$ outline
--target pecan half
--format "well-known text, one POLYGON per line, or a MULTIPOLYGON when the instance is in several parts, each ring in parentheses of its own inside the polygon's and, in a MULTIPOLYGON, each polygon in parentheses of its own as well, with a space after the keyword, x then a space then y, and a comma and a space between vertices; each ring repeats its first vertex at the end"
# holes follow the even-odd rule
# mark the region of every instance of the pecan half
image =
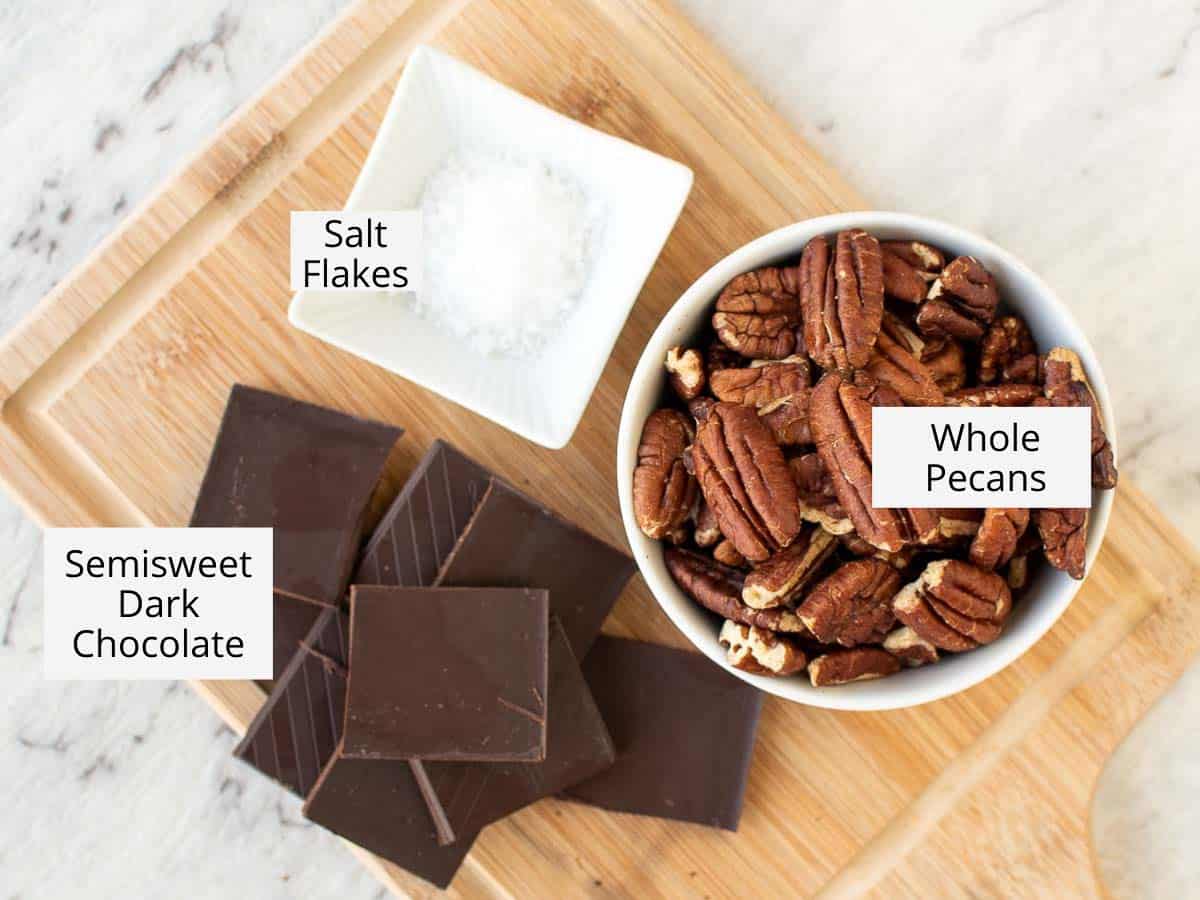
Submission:
POLYGON ((804 626, 790 609, 780 608, 757 610, 747 606, 740 599, 745 574, 695 552, 669 546, 664 548, 664 560, 667 570, 681 590, 700 605, 722 617, 748 625, 767 629, 772 631, 801 634, 805 632, 804 626))
POLYGON ((693 451, 695 469, 704 498, 716 514, 722 532, 749 561, 766 560, 774 551, 791 543, 801 528, 795 484, 780 449, 766 426, 751 408, 718 402, 698 431, 693 451))
POLYGON ((823 368, 847 372, 866 365, 881 325, 883 310, 883 263, 879 242, 865 231, 856 229, 838 233, 832 264, 828 244, 824 237, 813 238, 805 247, 800 262, 800 297, 806 349, 810 357, 823 368))
POLYGON ((709 504, 701 499, 696 508, 695 519, 695 526, 693 538, 698 547, 706 548, 714 546, 721 540, 722 536, 716 516, 709 504))
POLYGON ((791 675, 803 671, 807 664, 807 657, 797 641, 776 633, 730 620, 726 620, 720 631, 718 639, 720 644, 727 648, 727 660, 731 666, 748 672, 781 676, 791 675))
POLYGON ((1029 509, 1013 508, 988 508, 985 513, 970 547, 969 556, 972 563, 982 569, 993 570, 1005 565, 1013 556, 1016 551, 1018 541, 1028 526, 1030 515, 1029 509))
POLYGON ((722 343, 743 356, 758 359, 780 359, 791 355, 796 350, 796 328, 799 322, 797 269, 766 267, 736 276, 718 297, 712 325, 722 343))
POLYGON ((914 667, 937 662, 939 657, 937 647, 922 638, 910 627, 904 626, 888 634, 882 644, 883 649, 899 659, 905 667, 914 667))
POLYGON ((755 567, 746 578, 742 594, 742 601, 755 609, 765 609, 788 604, 808 583, 835 548, 835 538, 820 528, 810 528, 801 532, 791 544, 755 567))
POLYGON ((696 482, 686 469, 683 456, 693 437, 692 425, 687 416, 677 410, 661 409, 652 413, 645 422, 638 451, 638 460, 633 477, 633 501, 635 517, 641 530, 650 538, 659 539, 667 536, 680 527, 690 514, 696 498, 696 482))
POLYGON ((1044 395, 1052 407, 1087 406, 1091 411, 1092 484, 1096 487, 1106 489, 1115 488, 1118 478, 1111 445, 1105 433, 1097 402, 1078 355, 1068 349, 1057 347, 1049 351, 1043 362, 1044 395))
POLYGON ((805 388, 803 392, 784 399, 772 405, 761 408, 758 412, 761 420, 770 430, 777 444, 783 447, 807 445, 813 443, 809 417, 810 389, 805 388))
POLYGON ((951 337, 969 341, 978 341, 983 337, 985 329, 994 316, 999 298, 994 278, 974 257, 962 256, 952 261, 932 284, 916 318, 917 327, 926 335, 951 337))
POLYGON ((938 249, 926 243, 915 241, 882 241, 881 246, 882 252, 899 258, 919 273, 923 281, 932 282, 945 266, 945 255, 938 249))
POLYGON ((837 535, 847 534, 853 530, 853 525, 838 501, 831 479, 822 462, 818 453, 812 452, 789 460, 789 466, 798 490, 800 515, 803 520, 817 524, 827 532, 837 535))
POLYGON ((669 374, 669 381, 673 389, 680 399, 686 402, 695 399, 703 392, 706 382, 706 375, 703 357, 698 350, 673 347, 667 350, 664 365, 669 374))
POLYGON ((1011 592, 1002 577, 959 560, 939 560, 930 563, 916 580, 902 588, 893 601, 893 609, 897 618, 916 632, 920 637, 941 649, 953 652, 961 652, 995 640, 999 635, 1011 609, 1011 592))
POLYGON ((898 571, 886 562, 873 558, 853 560, 842 565, 812 588, 795 612, 813 635, 822 643, 836 643, 849 647, 882 641, 896 620, 890 602, 900 587, 901 578, 898 571))
POLYGON ((984 514, 984 510, 967 508, 945 508, 937 510, 938 516, 938 537, 936 543, 943 544, 953 544, 971 539, 978 533, 984 514))
POLYGON ((887 244, 882 244, 882 272, 885 295, 910 303, 917 304, 924 300, 928 287, 928 281, 924 273, 903 257, 889 250, 887 244))
POLYGON ((748 561, 740 554, 729 539, 722 539, 713 549, 713 557, 716 561, 729 566, 740 569, 748 567, 748 561))
POLYGON ((894 674, 900 670, 900 662, 894 655, 877 648, 860 647, 835 651, 813 659, 808 667, 811 684, 815 687, 838 685, 859 681, 877 679, 894 674))
POLYGON ((1035 512, 1035 519, 1047 560, 1053 567, 1064 571, 1073 578, 1081 580, 1085 573, 1086 542, 1089 518, 1089 510, 1085 508, 1079 509, 1064 508, 1060 509, 1040 509, 1035 512))
POLYGON ((810 370, 807 360, 795 357, 775 362, 756 361, 746 368, 731 368, 712 373, 710 388, 718 400, 756 407, 760 410, 797 395, 807 396, 810 384, 810 370))
POLYGON ((908 348, 892 338, 887 331, 881 330, 866 369, 879 383, 886 385, 896 392, 906 405, 934 406, 943 404, 944 396, 930 371, 908 348))
POLYGON ((847 382, 835 371, 825 375, 814 389, 810 404, 810 423, 821 460, 829 474, 840 504, 846 511, 860 536, 878 548, 891 551, 899 550, 907 541, 907 526, 903 516, 897 510, 871 507, 871 460, 872 408, 864 386, 847 382))
POLYGON ((951 338, 943 338, 928 339, 921 350, 919 358, 929 371, 935 382, 944 393, 948 393, 959 390, 966 384, 967 376, 966 356, 961 344, 951 338))
POLYGON ((1042 397, 1042 389, 1037 384, 1008 383, 996 385, 965 388, 949 393, 946 398, 948 405, 971 407, 1020 407, 1033 405, 1035 400, 1042 397))
POLYGON ((1029 383, 1037 380, 1037 350, 1032 334, 1024 321, 1015 315, 1007 315, 996 319, 989 327, 981 342, 978 381, 983 384, 1018 382, 1029 383))

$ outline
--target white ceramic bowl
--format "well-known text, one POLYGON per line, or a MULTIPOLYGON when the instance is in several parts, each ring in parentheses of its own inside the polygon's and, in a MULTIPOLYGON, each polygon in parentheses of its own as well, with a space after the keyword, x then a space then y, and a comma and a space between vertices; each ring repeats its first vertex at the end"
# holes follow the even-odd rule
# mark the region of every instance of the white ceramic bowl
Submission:
POLYGON ((426 47, 418 47, 409 59, 369 155, 345 208, 354 211, 418 209, 425 182, 452 151, 478 146, 491 152, 538 159, 570 177, 588 197, 598 224, 591 237, 591 269, 585 289, 563 325, 536 358, 492 357, 469 353, 461 341, 416 313, 406 298, 382 293, 301 291, 292 299, 288 318, 297 327, 432 390, 546 447, 560 448, 570 441, 622 326, 686 200, 694 177, 687 167, 550 110, 451 57, 426 47))
MULTIPOLYGON (((776 678, 747 674, 726 664, 714 616, 682 593, 664 567, 661 544, 644 536, 635 523, 632 501, 632 477, 643 421, 662 399, 665 383, 662 361, 669 346, 689 344, 711 315, 713 302, 724 285, 740 272, 797 258, 806 242, 814 236, 860 226, 882 239, 908 238, 930 242, 953 255, 974 255, 996 276, 1003 304, 1025 317, 1041 350, 1061 344, 1078 352, 1103 412, 1105 427, 1116 452, 1111 399, 1094 350, 1068 310, 1045 283, 1014 256, 994 244, 963 229, 922 217, 888 212, 855 212, 811 219, 774 231, 734 251, 703 274, 668 312, 648 342, 632 378, 619 427, 617 470, 620 501, 626 533, 641 571, 658 603, 690 640, 717 665, 770 693, 812 706, 856 710, 881 710, 911 706, 939 699, 971 687, 1016 660, 1056 622, 1081 584, 1048 566, 1041 566, 1001 637, 993 643, 970 652, 946 657, 936 665, 906 670, 888 678, 835 687, 813 688, 806 677, 776 678)), ((1087 562, 1089 571, 1102 542, 1112 505, 1112 491, 1094 491, 1087 546, 1087 562)))

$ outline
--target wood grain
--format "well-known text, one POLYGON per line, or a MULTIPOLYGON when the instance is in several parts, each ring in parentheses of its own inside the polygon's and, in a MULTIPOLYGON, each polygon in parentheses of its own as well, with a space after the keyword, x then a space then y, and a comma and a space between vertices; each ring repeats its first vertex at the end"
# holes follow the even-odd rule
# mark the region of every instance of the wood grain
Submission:
MULTIPOLYGON (((234 115, 213 141, 58 288, 0 348, 0 477, 35 517, 47 525, 173 525, 186 523, 230 383, 242 381, 407 427, 375 504, 377 512, 434 437, 444 437, 611 542, 623 543, 614 482, 616 429, 624 393, 644 342, 663 313, 695 278, 728 251, 772 228, 816 214, 865 206, 856 193, 803 143, 692 26, 662 0, 413 0, 358 3, 321 35, 276 82, 234 115), (628 321, 571 445, 558 452, 535 447, 471 413, 293 329, 286 323, 288 211, 341 207, 359 171, 405 59, 421 40, 433 43, 556 110, 685 162, 697 173, 693 193, 628 321)), ((1133 487, 1121 487, 1106 544, 1087 583, 1061 622, 1020 661, 973 690, 926 707, 878 714, 840 713, 767 700, 740 834, 615 814, 549 799, 486 831, 450 890, 458 896, 687 896, 917 894, 1075 893, 1097 893, 1087 837, 1087 808, 1096 773, 1123 735, 1180 672, 1200 642, 1196 555, 1133 487)), ((679 646, 686 645, 636 578, 621 598, 606 630, 679 646)), ((233 729, 243 730, 263 696, 251 683, 217 682, 194 685, 233 729)), ((395 891, 422 897, 434 891, 394 867, 355 851, 395 891)))

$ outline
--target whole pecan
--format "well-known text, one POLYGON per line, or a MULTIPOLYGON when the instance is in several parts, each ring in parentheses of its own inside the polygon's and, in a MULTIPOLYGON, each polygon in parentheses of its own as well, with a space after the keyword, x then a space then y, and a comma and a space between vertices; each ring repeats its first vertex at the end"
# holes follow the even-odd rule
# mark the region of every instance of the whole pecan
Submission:
POLYGON ((983 384, 1018 382, 1029 383, 1037 380, 1037 349, 1031 332, 1023 320, 1015 315, 1007 315, 998 318, 990 325, 981 342, 978 381, 983 384))
POLYGON ((966 388, 949 393, 946 398, 948 405, 971 407, 997 406, 1002 407, 1021 407, 1033 405, 1035 401, 1042 397, 1042 389, 1036 384, 1009 383, 1004 384, 966 388))
POLYGON ((697 505, 695 516, 695 526, 693 538, 697 546, 704 548, 715 546, 722 538, 719 523, 714 512, 707 502, 701 499, 697 505))
POLYGON ((824 369, 836 369, 844 373, 866 365, 881 325, 883 310, 883 263, 879 242, 860 228, 838 233, 832 264, 827 240, 821 236, 810 240, 803 251, 799 268, 800 297, 806 349, 810 357, 824 369))
POLYGON ((935 406, 942 405, 944 401, 943 393, 936 383, 931 372, 908 348, 897 341, 886 330, 881 330, 866 369, 877 381, 893 389, 906 405, 935 406))
POLYGON ((696 497, 696 482, 686 469, 683 456, 693 437, 692 425, 687 416, 678 410, 660 409, 652 413, 644 424, 633 481, 633 501, 635 517, 643 533, 654 539, 666 537, 681 526, 691 513, 696 497))
POLYGON ((831 479, 822 462, 818 453, 812 452, 788 460, 789 467, 798 490, 800 517, 806 521, 818 524, 824 530, 836 535, 843 535, 852 531, 853 525, 838 501, 831 479))
POLYGON ((1011 594, 1003 578, 959 560, 939 560, 928 564, 917 580, 903 587, 893 600, 893 609, 897 618, 925 640, 944 650, 958 653, 991 642, 998 637, 1011 610, 1011 594))
POLYGON ((764 610, 757 610, 747 606, 740 600, 745 573, 721 564, 703 555, 667 545, 664 549, 664 560, 667 570, 681 590, 700 605, 722 617, 744 624, 773 631, 801 634, 805 632, 804 626, 791 610, 783 607, 764 610))
POLYGON ((1020 508, 989 508, 985 512, 969 550, 969 557, 972 563, 983 569, 993 570, 1003 566, 1011 559, 1016 551, 1018 541, 1028 526, 1030 514, 1029 510, 1020 508))
POLYGON ((786 605, 806 586, 835 548, 835 538, 821 528, 809 528, 802 531, 789 546, 775 553, 767 560, 757 565, 746 578, 742 593, 743 602, 757 610, 786 605))
POLYGON ((796 329, 799 323, 797 270, 793 268, 766 267, 736 276, 718 297, 712 325, 722 343, 743 356, 758 359, 780 359, 791 355, 796 350, 796 329))
POLYGON ((686 402, 695 399, 703 393, 706 383, 705 361, 698 350, 673 347, 667 350, 664 365, 669 374, 669 381, 673 389, 680 399, 686 402))
POLYGON ((895 656, 881 649, 869 647, 860 647, 834 651, 811 660, 808 667, 811 684, 815 687, 845 684, 857 681, 877 679, 894 674, 900 670, 900 662, 895 656))
POLYGON ((798 617, 818 640, 824 643, 836 643, 849 647, 881 641, 894 624, 895 618, 890 603, 900 587, 901 577, 898 571, 886 562, 873 558, 852 560, 839 567, 813 587, 796 610, 798 617))
POLYGON ((830 475, 839 502, 846 511, 860 536, 877 548, 893 551, 900 549, 908 540, 907 526, 903 515, 896 510, 871 507, 871 462, 872 406, 867 396, 878 394, 864 385, 851 383, 835 372, 828 372, 814 389, 810 403, 810 423, 821 460, 830 475))
POLYGON ((1060 509, 1040 509, 1035 512, 1035 519, 1047 560, 1053 567, 1065 571, 1073 578, 1080 580, 1084 577, 1089 510, 1085 508, 1080 509, 1064 508, 1060 509))
POLYGON ((801 526, 795 485, 782 453, 767 427, 752 409, 735 404, 717 403, 698 430, 693 452, 696 475, 705 499, 715 512, 722 532, 748 561, 766 560, 774 551, 791 543, 801 526))
POLYGON ((927 339, 920 353, 919 358, 929 371, 935 382, 944 393, 948 393, 960 390, 966 383, 967 376, 966 355, 960 343, 951 338, 940 337, 927 339))
POLYGON ((795 640, 768 630, 747 625, 726 619, 719 633, 719 643, 727 649, 727 661, 732 667, 757 674, 784 676, 803 671, 807 664, 807 657, 799 643, 795 640))
POLYGON ((994 277, 973 257, 963 256, 951 261, 932 284, 916 318, 917 327, 926 335, 951 337, 969 341, 978 341, 983 337, 985 329, 994 316, 999 300, 994 277))
POLYGON ((1096 487, 1106 489, 1115 488, 1118 478, 1111 445, 1105 433, 1097 402, 1078 355, 1066 348, 1056 347, 1049 351, 1042 364, 1044 381, 1043 386, 1045 399, 1054 407, 1088 407, 1091 411, 1092 484, 1096 487))
POLYGON ((922 638, 911 627, 903 626, 888 634, 882 644, 883 649, 897 658, 905 667, 917 667, 938 661, 938 651, 935 646, 922 638))

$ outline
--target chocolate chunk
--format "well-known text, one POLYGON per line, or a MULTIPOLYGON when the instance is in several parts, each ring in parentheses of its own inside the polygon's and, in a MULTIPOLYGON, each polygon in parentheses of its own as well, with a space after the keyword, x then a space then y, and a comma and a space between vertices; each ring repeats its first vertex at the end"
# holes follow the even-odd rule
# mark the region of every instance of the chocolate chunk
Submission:
MULTIPOLYGON (((274 584, 276 592, 299 601, 333 606, 341 600, 351 573, 368 505, 390 451, 403 429, 354 417, 242 385, 233 386, 193 512, 191 526, 235 527, 264 526, 274 528, 274 584)), ((274 661, 277 674, 287 664, 288 656, 274 661)))
POLYGON ((520 762, 542 761, 546 751, 548 600, 545 590, 516 588, 416 588, 355 585, 351 590, 351 660, 342 753, 349 758, 520 762))
POLYGON ((500 480, 494 479, 470 522, 441 571, 439 583, 444 586, 476 586, 539 587, 549 591, 550 613, 561 621, 577 659, 585 656, 599 632, 602 624, 634 569, 634 562, 626 554, 601 541, 500 480))
POLYGON ((445 841, 479 832, 485 826, 519 810, 541 798, 556 794, 610 767, 616 758, 612 741, 559 621, 552 620, 550 628, 549 667, 548 737, 545 760, 537 763, 497 764, 423 762, 429 786, 426 799, 432 814, 441 822, 445 841))
POLYGON ((617 762, 601 774, 566 791, 563 796, 613 810, 693 822, 737 831, 762 699, 761 692, 727 673, 701 655, 650 644, 601 636, 583 662, 583 671, 617 748, 617 762))
POLYGON ((448 886, 471 847, 476 835, 459 835, 456 842, 448 846, 440 846, 434 824, 409 764, 402 760, 367 760, 349 759, 335 752, 310 793, 303 809, 305 817, 373 853, 440 887, 448 886))
POLYGON ((433 443, 375 529, 363 552, 352 580, 354 584, 378 585, 430 586, 465 528, 488 487, 492 474, 447 443, 439 440, 433 443))
POLYGON ((348 617, 335 609, 318 610, 318 618, 275 683, 273 690, 250 724, 233 754, 302 797, 311 789, 341 738, 346 690, 346 662, 348 650, 348 617))

